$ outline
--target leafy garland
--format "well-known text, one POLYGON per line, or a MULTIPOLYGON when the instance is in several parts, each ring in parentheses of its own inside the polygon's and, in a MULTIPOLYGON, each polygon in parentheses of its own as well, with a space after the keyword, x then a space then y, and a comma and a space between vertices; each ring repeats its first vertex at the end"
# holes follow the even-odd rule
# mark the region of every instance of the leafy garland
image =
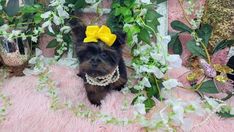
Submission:
POLYGON ((213 29, 211 25, 201 23, 201 19, 203 15, 204 6, 202 6, 196 12, 196 18, 189 18, 190 14, 191 16, 195 10, 195 2, 188 2, 190 8, 186 9, 183 8, 183 0, 178 0, 183 11, 184 15, 187 25, 177 20, 176 20, 171 23, 171 27, 178 32, 174 35, 173 35, 171 40, 169 44, 169 48, 173 49, 173 52, 177 54, 182 54, 182 45, 178 36, 183 33, 188 33, 192 38, 192 40, 188 41, 186 46, 188 50, 192 53, 192 56, 198 57, 200 61, 199 63, 192 67, 193 71, 187 76, 187 80, 191 82, 191 86, 193 90, 198 92, 215 94, 221 92, 227 92, 228 96, 225 100, 233 96, 232 91, 224 90, 218 87, 218 84, 221 84, 223 88, 225 84, 231 84, 231 80, 228 79, 227 74, 233 74, 233 69, 232 69, 225 65, 217 64, 213 64, 211 61, 211 56, 217 52, 227 47, 230 47, 234 45, 234 40, 224 40, 220 42, 216 45, 213 50, 209 50, 209 40, 212 35, 213 29), (199 78, 202 80, 201 83, 198 83, 199 78))
MULTIPOLYGON (((165 102, 165 107, 161 108, 159 112, 154 112, 152 117, 148 118, 143 114, 139 112, 134 113, 134 117, 130 119, 126 118, 117 118, 97 111, 91 110, 85 105, 80 102, 75 104, 68 100, 61 101, 58 95, 59 92, 55 81, 51 79, 50 65, 59 64, 55 59, 51 59, 46 61, 41 61, 45 58, 40 54, 30 60, 30 63, 35 65, 34 70, 32 71, 37 71, 36 73, 32 72, 27 72, 35 75, 35 74, 39 76, 38 83, 37 91, 43 93, 49 97, 50 101, 50 108, 54 110, 67 109, 74 113, 77 117, 86 118, 92 122, 101 121, 102 123, 109 124, 125 126, 125 125, 139 123, 148 130, 166 130, 171 131, 176 130, 176 127, 180 125, 183 130, 190 130, 195 127, 197 127, 204 124, 213 114, 217 112, 220 114, 228 115, 226 113, 234 113, 234 108, 232 108, 220 100, 215 99, 206 97, 204 101, 197 100, 193 101, 184 101, 175 97, 171 94, 172 92, 170 88, 163 92, 167 94, 162 96, 167 97, 167 99, 165 102), (208 115, 205 120, 197 124, 193 125, 186 123, 191 121, 188 119, 184 119, 188 114, 199 115, 204 115, 207 113, 208 115)), ((123 102, 123 109, 129 109, 131 106, 130 102, 123 102)), ((140 96, 138 98, 138 102, 144 101, 146 97, 140 96)), ((133 106, 137 109, 136 107, 143 107, 140 105, 133 106)))

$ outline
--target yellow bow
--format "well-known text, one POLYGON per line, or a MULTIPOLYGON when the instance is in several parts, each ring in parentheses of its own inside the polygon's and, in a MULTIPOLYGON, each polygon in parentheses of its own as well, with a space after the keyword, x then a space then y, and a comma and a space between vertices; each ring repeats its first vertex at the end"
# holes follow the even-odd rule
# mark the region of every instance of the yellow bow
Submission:
POLYGON ((102 25, 100 29, 99 26, 87 26, 86 30, 85 34, 86 32, 86 37, 83 42, 87 43, 88 42, 98 42, 98 38, 99 39, 109 46, 112 46, 115 41, 117 37, 116 35, 111 33, 111 31, 107 26, 103 25, 103 27, 102 25))

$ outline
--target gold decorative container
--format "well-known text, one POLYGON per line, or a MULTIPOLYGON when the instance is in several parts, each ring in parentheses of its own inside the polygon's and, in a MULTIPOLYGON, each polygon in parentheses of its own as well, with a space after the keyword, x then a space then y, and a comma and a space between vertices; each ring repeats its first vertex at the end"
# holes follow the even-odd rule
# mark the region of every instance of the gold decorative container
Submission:
POLYGON ((4 38, 0 38, 0 55, 4 64, 7 66, 15 67, 24 65, 28 60, 30 56, 30 51, 29 44, 27 40, 23 40, 20 38, 18 38, 12 41, 10 41, 4 38))

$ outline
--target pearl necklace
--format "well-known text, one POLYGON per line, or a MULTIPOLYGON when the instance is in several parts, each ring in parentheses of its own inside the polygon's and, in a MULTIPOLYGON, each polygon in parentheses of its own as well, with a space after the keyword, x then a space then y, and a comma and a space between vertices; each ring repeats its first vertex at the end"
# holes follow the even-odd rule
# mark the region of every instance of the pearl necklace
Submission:
POLYGON ((117 66, 113 72, 109 74, 108 75, 95 77, 96 78, 89 76, 87 73, 85 76, 86 79, 88 84, 98 86, 106 86, 117 81, 118 80, 120 76, 119 71, 119 67, 117 66))

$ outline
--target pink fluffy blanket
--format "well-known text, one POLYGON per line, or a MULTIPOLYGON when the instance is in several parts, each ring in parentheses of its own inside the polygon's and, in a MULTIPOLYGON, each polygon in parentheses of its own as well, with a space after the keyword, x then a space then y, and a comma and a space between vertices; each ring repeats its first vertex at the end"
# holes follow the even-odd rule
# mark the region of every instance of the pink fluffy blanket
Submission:
MULTIPOLYGON (((8 80, 4 84, 3 89, 3 93, 10 97, 12 105, 8 108, 8 112, 5 121, 1 122, 0 127, 0 131, 17 132, 25 132, 29 131, 38 132, 48 131, 53 132, 63 131, 70 132, 75 132, 79 131, 84 132, 91 132, 95 131, 106 132, 128 132, 145 131, 139 124, 133 124, 124 126, 118 125, 103 124, 101 121, 97 121, 91 122, 85 118, 75 116, 72 112, 66 109, 56 110, 55 111, 50 108, 50 99, 45 93, 36 91, 38 77, 34 76, 25 76, 23 77, 14 77, 8 80)), ((76 76, 77 71, 64 67, 55 66, 50 69, 52 69, 52 77, 56 82, 60 91, 59 95, 61 99, 69 99, 74 102, 78 101, 83 103, 91 109, 120 118, 129 118, 133 117, 133 110, 131 107, 126 110, 121 109, 123 105, 124 100, 128 100, 130 103, 134 95, 129 94, 125 95, 119 92, 112 92, 104 99, 100 108, 95 107, 88 102, 83 85, 82 79, 76 76)), ((209 121, 202 126, 194 128, 193 131, 214 132, 220 131, 221 132, 228 132, 234 130, 234 121, 231 119, 222 119, 214 115, 209 121)), ((186 99, 198 98, 192 93, 186 91, 180 90, 179 93, 177 89, 177 95, 183 97, 186 99)), ((172 71, 171 74, 172 76, 177 77, 180 75, 178 71, 186 71, 182 68, 172 71)), ((195 121, 200 119, 194 118, 195 121)), ((234 100, 232 97, 232 102, 234 100)))

